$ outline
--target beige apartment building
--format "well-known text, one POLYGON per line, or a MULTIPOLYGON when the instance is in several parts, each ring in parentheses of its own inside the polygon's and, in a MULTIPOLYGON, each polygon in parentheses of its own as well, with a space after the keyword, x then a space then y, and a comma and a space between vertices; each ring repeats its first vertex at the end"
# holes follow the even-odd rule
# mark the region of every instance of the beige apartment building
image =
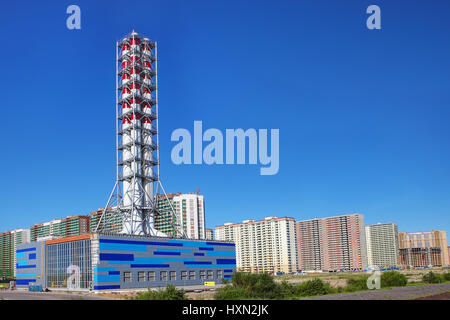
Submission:
POLYGON ((303 271, 324 271, 333 272, 343 270, 363 270, 367 269, 367 251, 363 215, 359 214, 350 214, 340 216, 299 221, 296 224, 296 228, 298 268, 303 271))
MULTIPOLYGON (((449 266, 450 263, 449 258, 449 253, 446 235, 446 231, 438 230, 434 230, 426 232, 399 232, 399 249, 410 249, 439 248, 440 253, 441 257, 441 262, 442 266, 449 266)), ((406 250, 403 251, 407 252, 406 250)))
POLYGON ((268 217, 263 220, 246 220, 241 223, 227 223, 221 226, 215 227, 215 240, 235 241, 236 251, 237 269, 240 271, 257 273, 266 272, 272 273, 281 272, 289 273, 297 271, 297 260, 295 228, 295 219, 288 217, 268 217))

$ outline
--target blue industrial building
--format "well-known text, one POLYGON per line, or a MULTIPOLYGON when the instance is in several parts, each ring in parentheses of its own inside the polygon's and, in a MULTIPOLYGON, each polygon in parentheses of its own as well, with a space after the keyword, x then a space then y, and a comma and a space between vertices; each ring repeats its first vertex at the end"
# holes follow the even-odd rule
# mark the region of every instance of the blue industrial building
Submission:
POLYGON ((97 233, 83 235, 24 244, 19 246, 16 252, 17 263, 16 268, 17 279, 16 286, 20 288, 27 288, 32 285, 40 285, 44 288, 68 288, 77 283, 77 288, 96 291, 105 290, 130 289, 153 287, 165 287, 168 282, 178 286, 187 286, 202 285, 206 282, 222 283, 222 279, 229 279, 236 267, 236 256, 234 243, 219 241, 209 241, 97 233))

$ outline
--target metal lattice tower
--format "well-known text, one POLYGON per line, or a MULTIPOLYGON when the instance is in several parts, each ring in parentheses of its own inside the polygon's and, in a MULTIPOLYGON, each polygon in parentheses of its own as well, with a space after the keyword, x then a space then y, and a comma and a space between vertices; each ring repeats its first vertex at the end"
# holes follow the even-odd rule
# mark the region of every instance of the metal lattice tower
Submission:
MULTIPOLYGON (((157 44, 133 31, 130 34, 117 43, 116 54, 116 141, 117 179, 95 231, 100 231, 105 224, 101 221, 117 213, 123 216, 123 228, 121 233, 135 235, 167 236, 154 228, 155 217, 158 213, 157 204, 157 196, 159 186, 167 198, 166 194, 159 177, 159 155, 157 77, 157 44)), ((171 207, 172 214, 176 216, 173 207, 171 207)))

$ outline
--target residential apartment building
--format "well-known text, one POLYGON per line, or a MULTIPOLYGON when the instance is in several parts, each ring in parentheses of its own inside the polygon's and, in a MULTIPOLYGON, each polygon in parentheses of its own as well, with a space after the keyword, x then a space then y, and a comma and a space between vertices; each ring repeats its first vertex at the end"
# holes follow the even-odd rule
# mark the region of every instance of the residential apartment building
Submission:
MULTIPOLYGON (((449 258, 448 243, 447 245, 446 231, 436 230, 425 232, 399 232, 399 249, 432 248, 438 248, 441 256, 441 266, 449 266, 450 263, 449 258)), ((411 252, 415 251, 422 252, 419 250, 412 250, 411 252)), ((437 252, 437 250, 432 250, 433 252, 437 252)))
POLYGON ((426 248, 405 248, 399 249, 400 262, 402 266, 414 268, 423 267, 442 267, 443 265, 442 253, 441 248, 437 247, 430 247, 426 248))
POLYGON ((61 219, 56 219, 49 222, 34 225, 30 227, 30 241, 36 241, 41 238, 52 236, 66 237, 88 233, 90 232, 90 220, 89 216, 83 216, 79 215, 77 216, 71 216, 61 219))
POLYGON ((215 227, 215 240, 235 241, 236 249, 237 270, 247 272, 270 272, 268 273, 283 272, 288 273, 297 271, 297 258, 295 228, 295 219, 287 217, 279 218, 275 217, 268 217, 263 220, 246 220, 241 223, 227 223, 221 226, 215 227))
POLYGON ((157 204, 158 214, 155 218, 155 229, 164 233, 170 236, 177 237, 180 230, 180 225, 181 223, 183 230, 186 226, 186 220, 184 224, 181 222, 177 222, 177 216, 173 214, 173 211, 177 212, 176 208, 178 203, 177 204, 173 201, 176 194, 168 194, 167 198, 163 195, 159 195, 157 198, 157 204))
POLYGON ((398 231, 397 223, 379 223, 377 224, 365 226, 367 249, 368 265, 376 267, 390 267, 399 265, 399 254, 398 231))
POLYGON ((9 277, 14 277, 16 273, 16 258, 15 251, 17 246, 21 244, 30 242, 30 229, 16 229, 16 230, 0 233, 0 279, 5 279, 9 277))
POLYGON ((299 270, 306 271, 327 271, 331 272, 343 270, 363 270, 367 269, 367 250, 363 215, 359 214, 348 214, 340 216, 299 221, 296 224, 296 235, 298 266, 299 270))
POLYGON ((209 240, 214 240, 214 231, 211 229, 207 228, 205 229, 206 233, 206 239, 209 240))
POLYGON ((155 217, 155 227, 156 229, 169 235, 178 235, 182 234, 189 239, 206 239, 205 216, 205 209, 204 196, 198 194, 188 193, 190 194, 176 193, 176 194, 167 194, 169 201, 163 196, 158 197, 158 202, 157 204, 160 214, 155 217), (172 207, 175 212, 175 217, 173 216, 172 207))
POLYGON ((103 218, 102 216, 104 209, 101 208, 97 210, 90 213, 89 218, 89 222, 90 232, 95 232, 99 226, 99 230, 115 233, 121 233, 123 229, 123 216, 116 211, 107 211, 103 218))

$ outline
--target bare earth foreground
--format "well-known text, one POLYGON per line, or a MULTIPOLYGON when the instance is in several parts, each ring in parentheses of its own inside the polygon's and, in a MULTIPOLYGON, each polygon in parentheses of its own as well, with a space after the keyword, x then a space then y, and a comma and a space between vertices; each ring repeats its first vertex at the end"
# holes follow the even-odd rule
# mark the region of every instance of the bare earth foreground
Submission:
POLYGON ((401 287, 383 290, 374 290, 361 292, 347 293, 307 298, 303 298, 300 300, 411 300, 416 299, 425 300, 445 300, 450 298, 450 283, 446 283, 444 284, 421 285, 415 286, 401 287))

